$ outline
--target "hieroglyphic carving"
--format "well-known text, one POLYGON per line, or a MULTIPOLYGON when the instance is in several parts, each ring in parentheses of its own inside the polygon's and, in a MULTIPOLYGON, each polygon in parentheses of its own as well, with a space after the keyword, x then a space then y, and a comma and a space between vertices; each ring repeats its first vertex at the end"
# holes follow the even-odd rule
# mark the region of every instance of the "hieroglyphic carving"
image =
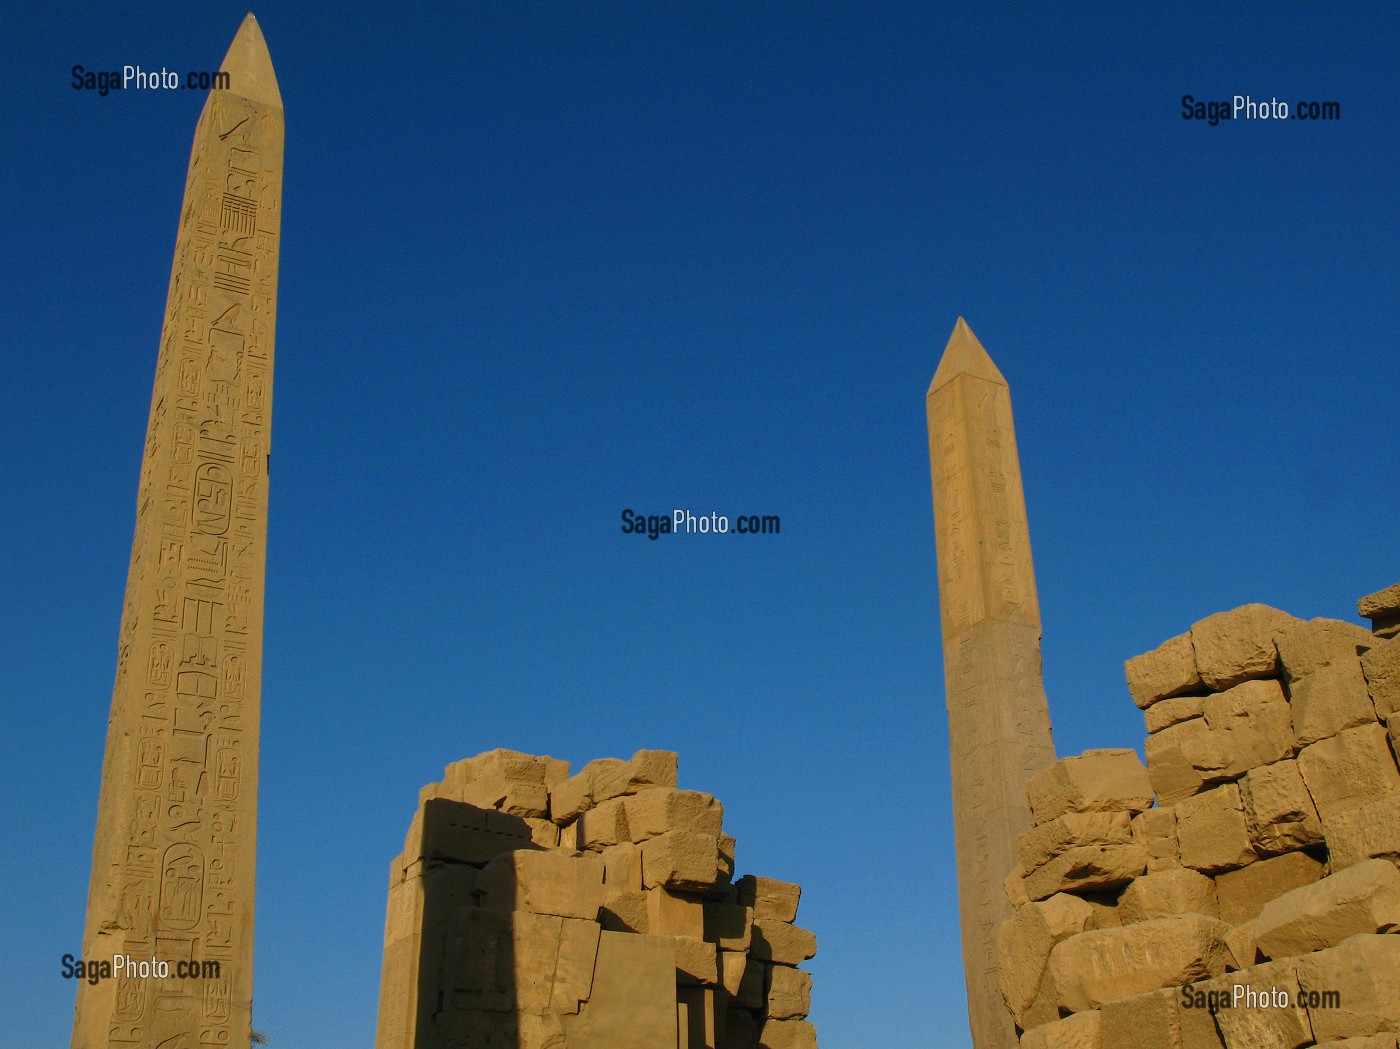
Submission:
POLYGON ((125 979, 80 986, 72 1044, 77 1049, 136 1046, 235 1047, 247 1041, 252 986, 253 876, 267 492, 265 460, 271 400, 282 146, 282 105, 260 30, 250 14, 223 62, 232 86, 210 93, 196 129, 162 333, 137 501, 137 513, 100 801, 83 957, 101 960, 120 954, 163 960, 219 960, 219 978, 203 981, 125 979))
POLYGON ((1015 1049, 1015 1027, 999 991, 996 938, 1000 922, 1011 914, 1002 881, 1016 864, 1015 838, 1031 826, 1024 786, 1031 776, 1054 761, 1048 709, 1041 678, 1039 612, 1009 394, 1005 380, 960 317, 930 387, 927 404, 952 774, 961 927, 971 1029, 976 1049, 1015 1049))

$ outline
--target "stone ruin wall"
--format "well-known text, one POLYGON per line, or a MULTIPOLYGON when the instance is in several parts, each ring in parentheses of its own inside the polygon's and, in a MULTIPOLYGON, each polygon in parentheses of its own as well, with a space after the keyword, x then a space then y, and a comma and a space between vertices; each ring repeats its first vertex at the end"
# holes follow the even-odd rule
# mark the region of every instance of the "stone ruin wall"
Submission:
POLYGON ((1307 1046, 1396 1049, 1400 1017, 1400 595, 1399 584, 1358 603, 1374 630, 1327 618, 1304 621, 1258 603, 1209 617, 1125 666, 1128 687, 1147 724, 1145 769, 1133 750, 1095 750, 1059 761, 1027 785, 1034 828, 1018 840, 1019 866, 1005 882, 1016 913, 999 930, 1001 985, 1025 1049, 1292 1049, 1307 1046), (1233 999, 1236 984, 1270 996, 1211 1012, 1208 1003, 1233 999), (1289 1007, 1278 1007, 1274 990, 1287 991, 1289 1007), (1323 992, 1337 992, 1339 1004, 1322 1000, 1323 992))
POLYGON ((735 840, 722 831, 722 807, 711 794, 677 789, 677 755, 666 751, 639 751, 631 760, 596 759, 571 778, 567 761, 497 749, 447 766, 443 781, 424 787, 402 852, 391 865, 376 1049, 817 1049, 815 1030, 807 1021, 812 977, 796 967, 816 954, 815 935, 795 925, 800 886, 764 877, 733 878, 735 840))

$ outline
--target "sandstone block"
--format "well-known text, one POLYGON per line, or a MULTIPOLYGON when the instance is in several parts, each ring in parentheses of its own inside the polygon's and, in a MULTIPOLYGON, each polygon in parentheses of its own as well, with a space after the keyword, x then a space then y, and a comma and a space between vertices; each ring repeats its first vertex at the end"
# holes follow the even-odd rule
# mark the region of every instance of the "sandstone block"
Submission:
POLYGON ((1329 818, 1400 788, 1400 774, 1388 744, 1386 730, 1380 724, 1370 724, 1344 730, 1333 737, 1314 743, 1300 750, 1297 760, 1301 774, 1324 825, 1329 818))
POLYGON ((1026 904, 1000 927, 998 937, 998 964, 1000 984, 1003 996, 1018 1024, 1025 1029, 1033 1025, 1026 1020, 1026 1014, 1042 992, 1046 968, 1051 951, 1056 943, 1085 929, 1092 914, 1091 906, 1079 898, 1065 894, 1058 894, 1043 902, 1026 904))
POLYGON ((1125 664, 1125 677, 1134 702, 1139 708, 1148 709, 1161 700, 1181 693, 1201 690, 1202 684, 1190 635, 1186 633, 1170 639, 1154 650, 1128 660, 1125 664))
POLYGON ((1374 647, 1361 656, 1361 664, 1373 704, 1380 717, 1400 711, 1400 637, 1387 641, 1378 641, 1374 647))
POLYGON ((645 934, 649 932, 649 920, 647 900, 647 894, 642 891, 623 890, 606 893, 599 917, 599 921, 605 930, 612 931, 645 934))
POLYGON ((1123 925, 1186 914, 1197 914, 1213 917, 1217 916, 1215 884, 1210 878, 1190 868, 1177 868, 1143 875, 1132 881, 1123 892, 1119 904, 1119 913, 1123 925))
POLYGON ((1249 679, 1275 676, 1278 670, 1278 656, 1275 641, 1276 637, 1300 621, 1284 612, 1262 604, 1250 604, 1207 617, 1192 626, 1191 637, 1201 678, 1211 689, 1219 691, 1249 679))
POLYGON ((1123 845, 1085 846, 1070 848, 1030 874, 1024 881, 1025 890, 1030 900, 1043 900, 1059 892, 1114 888, 1123 885, 1146 870, 1147 853, 1140 845, 1123 845))
POLYGON ((1257 948, 1256 935, 1256 920, 1250 920, 1233 927, 1226 936, 1226 942, 1234 959, 1231 968, 1237 970, 1249 969, 1262 961, 1257 948))
POLYGON ((1206 992, 1228 996, 1231 1005, 1215 1012, 1215 1021, 1228 1049, 1265 1046, 1293 1049, 1312 1044, 1312 1031, 1307 1010, 1297 1005, 1299 987, 1293 961, 1288 960, 1261 964, 1206 983, 1203 988, 1206 992))
POLYGON ((1068 812, 1034 828, 1018 837, 1017 849, 1022 868, 1032 872, 1056 856, 1074 847, 1104 845, 1121 845, 1133 843, 1129 813, 1123 811, 1111 812, 1068 812))
POLYGON ((549 790, 550 810, 551 818, 560 825, 571 821, 594 805, 594 792, 600 777, 622 765, 622 760, 614 758, 601 758, 588 763, 575 775, 552 785, 549 790))
POLYGON ((645 888, 660 886, 688 891, 704 892, 714 886, 719 877, 718 839, 714 836, 691 831, 669 831, 640 844, 643 884, 645 888))
POLYGON ((687 936, 676 936, 676 961, 677 979, 683 982, 713 987, 719 985, 718 951, 715 944, 687 936))
POLYGON ((600 851, 608 847, 631 841, 624 798, 616 798, 601 802, 579 816, 577 820, 577 845, 580 850, 600 851))
POLYGON ((817 1040, 814 1026, 807 1021, 797 1019, 789 1020, 769 1018, 763 1024, 759 1037, 759 1049, 817 1049, 817 1040))
POLYGON ((1292 714, 1280 682, 1271 679, 1246 681, 1207 699, 1204 704, 1205 720, 1212 731, 1226 733, 1220 739, 1220 746, 1230 759, 1223 771, 1226 778, 1235 778, 1255 767, 1292 756, 1292 714))
POLYGON ((1353 658, 1332 663, 1292 682, 1291 694, 1294 746, 1299 748, 1334 735, 1345 729, 1374 722, 1376 715, 1359 659, 1353 658))
POLYGON ((1203 716, 1207 697, 1203 695, 1183 695, 1158 701, 1144 711, 1144 721, 1147 733, 1153 733, 1186 720, 1203 716))
POLYGON ((1133 817, 1130 825, 1134 843, 1140 845, 1148 852, 1148 872, 1177 868, 1181 866, 1176 830, 1176 816, 1173 808, 1152 808, 1133 817))
POLYGON ((577 1013, 581 1003, 590 997, 601 929, 594 921, 543 914, 516 912, 512 917, 513 980, 517 1011, 524 1013, 577 1013))
POLYGON ((743 905, 752 908, 754 918, 770 918, 785 922, 794 922, 800 901, 801 887, 796 884, 759 876, 745 875, 735 883, 738 893, 738 902, 743 905))
POLYGON ((1220 919, 1234 926, 1258 917, 1266 904, 1286 893, 1318 881, 1326 873, 1322 863, 1303 852, 1291 852, 1283 855, 1259 861, 1241 869, 1222 873, 1216 877, 1215 883, 1220 919))
POLYGON ((1178 842, 1183 866, 1212 874, 1241 867, 1253 862, 1257 857, 1251 845, 1239 790, 1235 784, 1227 783, 1186 799, 1176 805, 1178 842))
POLYGON ((696 940, 704 940, 704 907, 700 898, 662 887, 655 887, 645 891, 647 907, 647 931, 654 935, 672 935, 689 937, 696 940))
POLYGON ((554 768, 554 759, 538 757, 506 749, 498 749, 448 765, 437 795, 484 808, 493 808, 516 816, 543 817, 547 815, 547 801, 546 774, 554 768))
POLYGON ((1309 995, 1309 1013, 1317 1040, 1351 1038, 1400 1031, 1400 935, 1362 935, 1350 938, 1338 946, 1299 959, 1297 964, 1300 987, 1309 995), (1324 996, 1333 991, 1337 997, 1329 1002, 1324 996))
POLYGON ((601 853, 604 865, 604 882, 610 891, 632 890, 641 891, 643 887, 640 849, 634 843, 626 842, 603 849, 601 853))
POLYGON ((530 817, 523 817, 524 821, 529 829, 530 839, 533 844, 544 849, 557 849, 560 844, 560 828, 551 821, 542 818, 530 817))
POLYGON ((447 860, 482 864, 507 850, 531 847, 530 829, 523 819, 492 810, 443 798, 426 800, 411 822, 403 854, 405 865, 419 859, 447 860))
POLYGON ((1047 966, 1034 999, 1022 1015, 1018 1023, 1025 1031, 1060 1019, 1059 1004, 1061 995, 1047 966))
POLYGON ((577 1015, 563 1016, 566 1044, 572 1049, 620 1049, 624 1046, 668 1046, 676 1043, 677 1031, 677 1011, 674 938, 603 932, 600 936, 594 984, 586 1007, 577 1015))
POLYGON ((1202 790, 1207 783, 1228 779, 1228 770, 1237 757, 1227 747, 1228 738, 1225 733, 1211 730, 1203 717, 1186 720, 1150 735, 1145 744, 1150 783, 1158 797, 1160 806, 1169 806, 1202 790))
POLYGON ((812 980, 811 975, 798 969, 785 966, 774 966, 771 972, 767 1001, 767 1014, 772 1019, 803 1019, 809 1014, 812 980))
POLYGON ((1013 909, 1031 901, 1026 891, 1024 883, 1025 872, 1023 868, 1018 865, 1006 878, 1003 884, 1007 897, 1013 909))
POLYGON ((1262 854, 1276 854, 1322 843, 1322 827, 1311 797, 1304 783, 1296 761, 1289 759, 1251 770, 1239 782, 1242 803, 1244 808, 1249 839, 1256 851, 1262 854))
POLYGON ((1092 912, 1087 927, 1089 929, 1105 929, 1121 927, 1122 923, 1118 908, 1119 892, 1110 891, 1101 893, 1087 892, 1076 895, 1090 905, 1092 912))
POLYGON ((718 838, 718 847, 720 871, 719 882, 728 883, 732 880, 735 870, 735 862, 736 840, 733 836, 726 833, 719 833, 718 838))
POLYGON ((1358 602, 1359 615, 1372 621, 1372 630, 1375 635, 1383 637, 1393 637, 1400 633, 1400 583, 1362 598, 1358 602))
POLYGON ((601 802, 622 796, 634 794, 648 787, 676 787, 677 757, 674 752, 641 750, 627 761, 613 758, 598 759, 585 765, 577 775, 552 784, 549 788, 550 817, 557 823, 564 824, 601 802))
POLYGON ((522 850, 500 854, 482 869, 476 879, 476 893, 481 907, 494 910, 513 910, 595 921, 604 902, 603 863, 598 857, 546 851, 522 850))
POLYGON ((1036 1027, 1025 1032, 1020 1043, 1021 1049, 1109 1049, 1108 1043, 1103 1042, 1100 1028, 1101 1018, 1097 1011, 1085 1012, 1036 1027))
POLYGON ((1173 989, 1164 989, 1105 1004, 1101 1010, 1101 1039, 1106 1049, 1131 1046, 1135 1049, 1182 1049, 1178 1004, 1173 989))
POLYGON ((1068 812, 1125 811, 1136 813, 1151 807, 1153 791, 1145 769, 1135 751, 1128 749, 1087 750, 1081 756, 1064 758, 1032 777, 1026 788, 1034 825, 1042 824, 1068 812))
POLYGON ((739 951, 719 950, 719 965, 721 984, 731 998, 737 999, 740 994, 740 988, 746 969, 750 963, 746 952, 739 951))
POLYGON ((1329 852, 1329 861, 1333 870, 1339 870, 1369 858, 1384 858, 1400 865, 1400 792, 1394 792, 1329 818, 1325 827, 1329 852))
POLYGON ((1223 973, 1231 955, 1224 939, 1230 929, 1217 919, 1192 914, 1178 917, 1154 919, 1113 929, 1085 932, 1062 941, 1052 950, 1049 967, 1062 996, 1061 1007, 1074 1012, 1083 1012, 1116 1001, 1163 988, 1176 987, 1223 973))
POLYGON ((1269 958, 1290 957, 1335 946, 1352 935, 1385 932, 1400 923, 1400 870, 1384 859, 1367 860, 1330 875, 1315 883, 1289 891, 1266 904, 1257 921, 1257 942, 1260 950, 1269 958))
POLYGON ((1349 661, 1377 643, 1375 637, 1360 625, 1333 619, 1316 618, 1307 622, 1300 622, 1282 632, 1276 640, 1281 667, 1287 680, 1295 681, 1333 663, 1349 661))
POLYGON ((1397 1049, 1397 1035, 1390 1033, 1381 1034, 1317 1043, 1320 1049, 1374 1049, 1397 1049))
POLYGON ((751 941, 753 910, 740 904, 717 901, 706 901, 703 905, 703 938, 716 943, 726 951, 747 951, 751 941))
POLYGON ((794 966, 815 956, 817 949, 816 934, 777 919, 756 917, 753 922, 751 949, 749 954, 756 959, 773 962, 777 964, 794 966))
POLYGON ((750 955, 746 960, 746 964, 740 982, 740 989, 735 998, 744 1006, 753 1009, 760 1009, 765 1005, 769 972, 773 966, 750 955))
POLYGON ((721 832, 723 808, 711 794, 694 791, 684 791, 673 788, 652 788, 620 799, 625 809, 627 829, 631 840, 638 843, 671 830, 686 830, 718 836, 721 832))

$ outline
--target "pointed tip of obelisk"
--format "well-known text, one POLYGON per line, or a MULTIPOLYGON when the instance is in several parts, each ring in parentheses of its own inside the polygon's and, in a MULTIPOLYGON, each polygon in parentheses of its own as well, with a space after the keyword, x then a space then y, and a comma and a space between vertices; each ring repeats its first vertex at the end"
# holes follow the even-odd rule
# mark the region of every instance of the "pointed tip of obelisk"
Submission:
POLYGON ((959 316, 929 388, 929 395, 958 375, 966 374, 1004 385, 1008 384, 982 345, 963 318, 959 316))
POLYGON ((250 11, 242 23, 220 67, 221 71, 229 73, 230 82, 227 90, 252 101, 281 108, 283 104, 275 73, 262 31, 254 15, 250 11))

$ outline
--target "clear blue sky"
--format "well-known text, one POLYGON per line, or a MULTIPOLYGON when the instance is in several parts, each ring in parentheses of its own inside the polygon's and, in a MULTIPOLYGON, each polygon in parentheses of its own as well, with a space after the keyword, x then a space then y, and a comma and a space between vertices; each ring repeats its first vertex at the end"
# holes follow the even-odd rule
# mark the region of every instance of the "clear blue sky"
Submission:
MULTIPOLYGON (((1046 677, 1059 753, 1142 743, 1120 665, 1210 613, 1258 599, 1300 615, 1355 619, 1355 598, 1400 579, 1397 545, 1400 15, 1394 5, 949 5, 496 3, 409 5, 271 2, 257 9, 286 101, 287 130, 266 617, 254 1020, 279 1049, 372 1046, 387 873, 423 785, 450 761, 501 745, 582 762, 652 746, 680 751, 682 784, 720 796, 742 870, 802 883, 801 922, 818 932, 813 1016, 825 1049, 966 1045, 923 393, 956 317, 964 314, 1011 384, 1045 627, 1046 677), (780 537, 649 540, 620 533, 621 510, 667 511, 781 514, 780 537), (1339 101, 1341 121, 1183 121, 1180 97, 1228 98, 1339 101)), ((8 1045, 66 1046, 75 994, 58 958, 80 950, 100 770, 144 428, 198 93, 78 93, 70 67, 215 69, 246 10, 214 4, 10 5, 5 17, 3 375, 4 478, 0 773, 6 860, 0 867, 0 1001, 8 1045)))

